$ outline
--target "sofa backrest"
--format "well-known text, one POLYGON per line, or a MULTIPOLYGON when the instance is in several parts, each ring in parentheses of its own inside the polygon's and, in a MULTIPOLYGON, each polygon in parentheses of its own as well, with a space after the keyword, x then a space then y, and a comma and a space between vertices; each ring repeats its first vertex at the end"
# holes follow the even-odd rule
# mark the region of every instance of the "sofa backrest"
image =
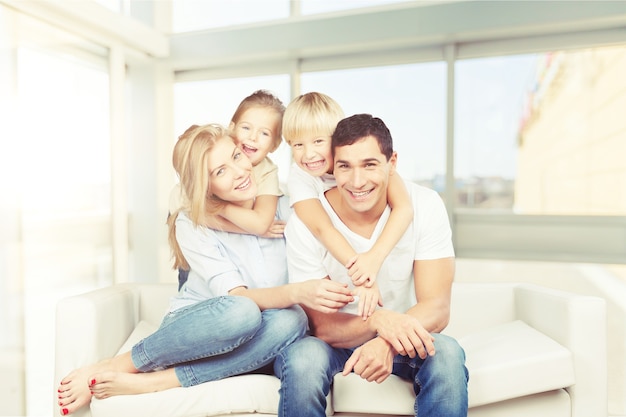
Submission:
POLYGON ((452 290, 450 321, 444 333, 454 337, 459 338, 483 329, 515 320, 515 284, 473 283, 462 283, 454 282, 452 290))

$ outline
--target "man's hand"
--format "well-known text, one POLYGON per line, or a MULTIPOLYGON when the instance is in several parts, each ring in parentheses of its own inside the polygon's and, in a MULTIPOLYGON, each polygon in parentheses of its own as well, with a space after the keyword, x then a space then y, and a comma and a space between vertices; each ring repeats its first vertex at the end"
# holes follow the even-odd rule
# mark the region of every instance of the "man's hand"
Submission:
POLYGON ((310 309, 325 313, 334 313, 355 299, 347 285, 338 283, 326 278, 324 279, 317 279, 309 280, 293 285, 297 285, 295 293, 295 303, 301 304, 310 309))
POLYGON ((434 339, 431 334, 427 331, 416 318, 408 314, 399 313, 388 310, 378 310, 369 319, 371 324, 376 332, 392 346, 395 351, 402 355, 407 355, 413 359, 417 354, 420 358, 425 359, 428 355, 432 356, 435 354, 434 339))
POLYGON ((370 382, 374 381, 378 383, 382 383, 391 374, 393 365, 393 358, 395 353, 387 341, 380 338, 374 338, 356 349, 346 363, 342 372, 344 376, 353 371, 362 378, 370 382))

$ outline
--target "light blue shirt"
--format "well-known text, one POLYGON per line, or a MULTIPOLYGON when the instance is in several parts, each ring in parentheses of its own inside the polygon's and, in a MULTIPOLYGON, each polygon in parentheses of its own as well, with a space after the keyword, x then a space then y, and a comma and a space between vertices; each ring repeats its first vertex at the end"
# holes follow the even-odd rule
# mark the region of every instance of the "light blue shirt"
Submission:
MULTIPOLYGON (((202 226, 197 226, 181 211, 176 220, 176 237, 182 252, 190 267, 188 279, 176 297, 172 298, 170 304, 170 312, 213 297, 227 295, 231 289, 241 286, 252 288, 267 288, 287 284, 288 280, 285 241, 284 238, 275 239, 265 238, 250 235, 218 231, 202 226)), ((287 197, 280 197, 276 218, 286 220, 289 213, 287 197)))

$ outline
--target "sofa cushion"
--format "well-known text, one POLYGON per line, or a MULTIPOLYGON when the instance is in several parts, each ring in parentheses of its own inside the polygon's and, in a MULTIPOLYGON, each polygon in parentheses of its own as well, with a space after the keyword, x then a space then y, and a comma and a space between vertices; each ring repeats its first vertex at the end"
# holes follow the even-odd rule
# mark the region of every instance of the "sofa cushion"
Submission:
MULTIPOLYGON (((203 417, 242 413, 277 414, 280 382, 278 378, 268 375, 251 374, 227 378, 222 380, 209 382, 186 388, 176 388, 154 393, 135 395, 117 396, 102 400, 92 399, 91 410, 93 417, 133 417, 140 416, 161 417, 194 416, 203 417)), ((117 353, 128 352, 133 345, 156 330, 157 326, 142 320, 137 326, 117 353)))
MULTIPOLYGON (((466 364, 470 375, 469 388, 469 406, 473 407, 509 399, 571 386, 575 381, 572 357, 571 352, 550 338, 519 320, 494 326, 463 337, 459 341, 466 353, 466 364)), ((414 398, 412 384, 392 375, 381 384, 369 383, 354 374, 345 377, 339 374, 334 378, 333 399, 333 407, 336 412, 361 412, 412 415, 414 398)))
POLYGON ((243 413, 277 414, 279 396, 278 391, 280 384, 279 378, 267 375, 251 374, 227 378, 222 380, 209 382, 186 388, 176 388, 148 394, 115 396, 104 400, 93 399, 91 403, 92 417, 135 417, 139 416, 162 417, 203 417, 243 413))
POLYGON ((470 373, 469 390, 469 403, 471 407, 572 386, 575 382, 575 377, 572 353, 560 344, 522 321, 518 320, 489 328, 464 337, 459 340, 466 353, 466 365, 470 373))

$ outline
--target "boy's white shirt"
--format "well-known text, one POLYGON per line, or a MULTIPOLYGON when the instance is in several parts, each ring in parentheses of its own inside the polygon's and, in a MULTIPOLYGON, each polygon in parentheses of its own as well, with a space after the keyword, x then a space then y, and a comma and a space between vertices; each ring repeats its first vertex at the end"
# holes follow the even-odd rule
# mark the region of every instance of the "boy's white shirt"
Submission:
POLYGON ((309 199, 318 199, 320 194, 336 186, 336 181, 334 175, 330 174, 325 174, 320 177, 313 176, 301 168, 294 162, 291 167, 287 182, 288 188, 289 201, 291 208, 297 202, 309 199))

